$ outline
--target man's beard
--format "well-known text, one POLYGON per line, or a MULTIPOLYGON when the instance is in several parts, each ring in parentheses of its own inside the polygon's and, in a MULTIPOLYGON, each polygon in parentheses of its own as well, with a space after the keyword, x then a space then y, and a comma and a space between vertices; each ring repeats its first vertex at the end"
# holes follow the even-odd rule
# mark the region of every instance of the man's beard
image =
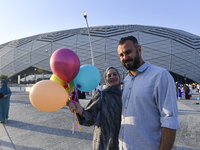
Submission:
POLYGON ((128 59, 122 63, 124 63, 124 66, 127 70, 133 71, 137 69, 138 69, 138 68, 140 64, 140 57, 138 52, 137 50, 136 55, 134 58, 134 62, 132 58, 128 59), (129 61, 132 61, 133 62, 132 66, 131 64, 127 64, 127 66, 125 63, 129 61))

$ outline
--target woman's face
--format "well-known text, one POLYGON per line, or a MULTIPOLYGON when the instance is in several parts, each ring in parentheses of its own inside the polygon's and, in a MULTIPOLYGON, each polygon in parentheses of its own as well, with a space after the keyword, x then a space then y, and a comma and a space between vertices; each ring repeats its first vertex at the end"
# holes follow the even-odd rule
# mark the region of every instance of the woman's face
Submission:
POLYGON ((111 69, 113 68, 109 69, 106 76, 107 82, 109 86, 117 86, 119 83, 119 76, 117 72, 116 73, 115 69, 111 69))

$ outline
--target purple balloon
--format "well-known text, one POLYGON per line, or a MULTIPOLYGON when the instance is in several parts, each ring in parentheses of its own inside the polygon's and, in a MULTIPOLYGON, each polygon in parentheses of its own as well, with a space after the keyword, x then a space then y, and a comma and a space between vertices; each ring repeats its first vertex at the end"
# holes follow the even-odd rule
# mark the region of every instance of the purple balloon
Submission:
POLYGON ((79 71, 80 67, 80 61, 78 55, 73 51, 69 49, 65 48, 63 48, 56 50, 52 55, 50 61, 50 66, 53 73, 59 78, 63 81, 68 82, 72 81, 75 78, 79 71))

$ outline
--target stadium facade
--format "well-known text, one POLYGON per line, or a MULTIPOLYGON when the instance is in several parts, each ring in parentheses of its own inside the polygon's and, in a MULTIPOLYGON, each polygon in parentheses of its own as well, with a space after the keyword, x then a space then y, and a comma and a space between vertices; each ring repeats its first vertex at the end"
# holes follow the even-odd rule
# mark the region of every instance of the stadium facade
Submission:
MULTIPOLYGON (((122 79, 126 71, 124 67, 121 64, 117 51, 118 42, 121 37, 129 36, 131 35, 136 37, 142 47, 142 56, 145 61, 148 61, 152 64, 165 68, 173 75, 174 79, 180 83, 188 82, 195 82, 200 83, 200 41, 200 37, 196 35, 180 30, 162 27, 135 25, 119 25, 115 26, 106 26, 90 27, 90 32, 95 66, 99 69, 102 78, 100 82, 104 83, 104 79, 103 74, 105 69, 109 66, 113 66, 117 68, 122 76, 122 79)), ((49 78, 52 73, 49 61, 53 52, 61 48, 68 48, 74 51, 79 57, 81 65, 92 64, 90 43, 88 36, 87 28, 78 28, 69 30, 59 31, 32 36, 8 42, 0 45, 0 74, 8 75, 11 81, 17 83, 18 77, 24 78, 30 82, 39 78, 49 78)))

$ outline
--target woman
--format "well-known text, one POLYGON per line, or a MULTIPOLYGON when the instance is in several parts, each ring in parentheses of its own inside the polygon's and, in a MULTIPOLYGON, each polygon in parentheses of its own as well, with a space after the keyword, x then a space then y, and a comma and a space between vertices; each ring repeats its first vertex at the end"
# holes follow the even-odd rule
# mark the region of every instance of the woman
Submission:
POLYGON ((121 115, 122 103, 121 99, 122 91, 120 85, 120 76, 117 70, 113 67, 108 67, 105 72, 104 77, 106 84, 105 88, 101 91, 97 90, 85 109, 83 109, 79 103, 75 103, 75 106, 73 103, 69 103, 69 106, 72 113, 75 110, 79 119, 80 124, 86 126, 91 126, 95 124, 98 112, 101 110, 100 121, 100 125, 94 127, 93 142, 93 150, 117 150, 118 148, 118 136, 120 128, 121 122, 121 115), (102 95, 102 100, 101 97, 101 93, 102 95))
POLYGON ((3 98, 0 99, 0 122, 2 123, 6 123, 8 119, 8 115, 10 103, 11 90, 10 89, 7 85, 7 84, 6 80, 2 79, 0 82, 1 87, 0 89, 0 93, 2 93, 4 95, 3 98))

